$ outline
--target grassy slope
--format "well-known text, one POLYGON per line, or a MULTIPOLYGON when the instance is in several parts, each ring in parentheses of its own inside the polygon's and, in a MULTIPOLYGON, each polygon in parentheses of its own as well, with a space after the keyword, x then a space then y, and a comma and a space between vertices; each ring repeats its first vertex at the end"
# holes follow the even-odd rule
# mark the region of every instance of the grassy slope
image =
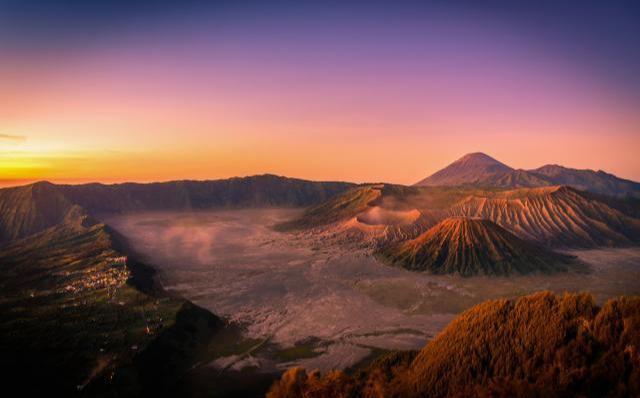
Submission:
POLYGON ((324 376, 299 369, 289 370, 271 389, 268 398, 304 396, 309 398, 338 397, 380 398, 387 397, 623 397, 640 396, 640 297, 624 297, 609 301, 601 308, 596 306, 592 297, 585 294, 567 294, 559 297, 546 291, 514 300, 493 300, 475 306, 458 317, 416 356, 394 354, 362 374, 348 375, 342 372, 332 372, 324 376))
MULTIPOLYGON (((446 396, 460 390, 462 386, 477 385, 480 389, 500 387, 515 391, 546 391, 548 396, 591 396, 622 395, 637 396, 640 392, 640 363, 637 350, 640 345, 640 298, 621 298, 609 301, 601 309, 596 306, 592 297, 585 294, 570 294, 559 296, 544 292, 513 300, 494 300, 483 303, 465 312, 453 322, 417 356, 409 371, 403 377, 407 395, 446 396)), ((473 388, 464 388, 471 393, 473 388)))
POLYGON ((221 322, 213 315, 181 299, 171 297, 154 288, 148 271, 135 264, 115 264, 109 259, 120 255, 107 228, 102 224, 90 222, 78 208, 63 223, 30 237, 0 247, 0 350, 3 354, 0 358, 9 385, 19 386, 22 391, 70 394, 76 391, 78 385, 86 386, 84 391, 105 392, 114 387, 128 393, 148 385, 142 370, 149 368, 142 363, 148 352, 162 352, 189 358, 187 348, 207 339, 221 322), (180 334, 180 344, 173 343, 176 333, 180 334), (144 293, 138 286, 146 286, 144 293))

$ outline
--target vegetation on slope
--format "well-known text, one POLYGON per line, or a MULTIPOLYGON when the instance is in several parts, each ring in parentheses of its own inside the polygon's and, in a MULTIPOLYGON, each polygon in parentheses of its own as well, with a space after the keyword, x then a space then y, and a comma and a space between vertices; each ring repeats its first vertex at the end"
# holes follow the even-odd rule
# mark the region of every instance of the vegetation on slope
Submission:
POLYGON ((126 264, 116 258, 121 256, 108 229, 85 215, 81 208, 74 206, 61 223, 29 237, 7 243, 0 247, 0 349, 0 364, 6 380, 5 387, 13 387, 25 393, 55 393, 67 396, 79 390, 98 392, 117 391, 121 394, 137 394, 152 388, 161 388, 175 380, 175 369, 153 368, 157 370, 152 376, 148 372, 152 352, 162 352, 165 357, 172 358, 172 365, 184 369, 194 348, 204 343, 222 323, 218 318, 184 300, 168 296, 153 284, 151 270, 129 260, 126 264))
POLYGON ((565 270, 571 259, 567 256, 557 254, 521 239, 489 220, 454 217, 444 220, 416 238, 383 248, 378 253, 383 259, 412 271, 426 271, 437 274, 456 273, 466 276, 478 274, 499 275, 508 275, 513 273, 546 272, 565 270))
POLYGON ((592 297, 585 294, 567 294, 558 297, 546 291, 514 300, 493 300, 475 306, 458 317, 409 363, 401 361, 385 368, 373 368, 364 374, 348 375, 337 370, 324 376, 314 373, 309 374, 298 368, 290 370, 271 388, 268 398, 301 397, 312 398, 335 397, 347 398, 420 397, 626 397, 640 396, 640 297, 624 297, 608 301, 602 308, 596 306, 592 297))

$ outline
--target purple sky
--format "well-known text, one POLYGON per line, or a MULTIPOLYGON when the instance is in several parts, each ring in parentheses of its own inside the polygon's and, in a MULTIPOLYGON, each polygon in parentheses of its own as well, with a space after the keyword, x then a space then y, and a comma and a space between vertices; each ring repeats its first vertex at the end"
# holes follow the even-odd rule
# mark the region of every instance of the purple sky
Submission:
POLYGON ((467 152, 484 151, 514 167, 531 168, 547 163, 605 170, 640 181, 640 115, 640 11, 633 2, 492 2, 461 2, 327 3, 303 6, 295 3, 207 2, 54 2, 7 1, 0 4, 0 103, 0 179, 6 182, 39 179, 82 181, 161 180, 177 178, 213 178, 268 172, 308 178, 412 183, 467 152))

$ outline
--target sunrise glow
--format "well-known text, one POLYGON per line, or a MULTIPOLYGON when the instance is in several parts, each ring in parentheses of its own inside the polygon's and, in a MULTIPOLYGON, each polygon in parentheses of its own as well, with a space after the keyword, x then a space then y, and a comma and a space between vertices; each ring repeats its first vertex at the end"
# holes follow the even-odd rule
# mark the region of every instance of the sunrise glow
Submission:
MULTIPOLYGON (((25 32, 16 15, 4 29, 17 34, 0 38, 0 185, 11 185, 41 179, 63 182, 100 181, 104 182, 203 179, 269 173, 312 179, 412 183, 468 152, 485 151, 517 168, 534 168, 554 161, 575 168, 601 168, 625 178, 640 179, 640 120, 637 75, 611 61, 612 53, 640 67, 637 49, 626 46, 626 26, 618 20, 603 40, 586 48, 581 45, 580 22, 566 20, 562 14, 532 17, 550 27, 545 31, 500 15, 445 6, 421 7, 407 5, 386 16, 377 7, 341 9, 330 13, 325 8, 284 5, 274 13, 257 6, 241 9, 194 6, 176 16, 169 5, 143 20, 115 16, 102 22, 102 10, 89 10, 81 15, 26 16, 47 19, 43 26, 25 32), (84 18, 91 29, 90 38, 60 26, 72 18, 84 18)), ((609 25, 594 12, 587 21, 609 25)))

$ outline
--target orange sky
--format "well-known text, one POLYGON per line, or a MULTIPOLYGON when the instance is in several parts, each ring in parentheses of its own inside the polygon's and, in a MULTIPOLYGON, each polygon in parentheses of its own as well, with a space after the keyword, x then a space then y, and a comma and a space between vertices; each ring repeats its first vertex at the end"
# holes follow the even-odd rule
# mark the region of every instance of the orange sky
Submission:
POLYGON ((577 168, 602 169, 622 177, 640 181, 640 114, 637 96, 615 82, 615 73, 598 71, 595 65, 509 28, 482 21, 442 22, 436 17, 429 23, 347 26, 348 34, 331 36, 306 24, 255 32, 230 25, 226 31, 218 26, 213 34, 193 21, 187 26, 158 32, 117 37, 62 52, 25 51, 3 56, 0 66, 0 185, 6 186, 44 179, 59 182, 84 182, 159 181, 177 179, 210 179, 268 173, 318 180, 377 181, 412 184, 467 153, 482 151, 515 168, 534 168, 551 162, 577 168))
POLYGON ((33 87, 13 95, 0 123, 0 182, 7 185, 42 179, 61 182, 88 182, 154 181, 177 179, 210 179, 266 173, 318 180, 381 181, 410 184, 441 168, 468 152, 482 151, 516 168, 533 168, 549 163, 559 163, 570 167, 603 169, 623 177, 640 180, 639 134, 640 116, 625 108, 603 93, 595 92, 576 101, 574 92, 543 107, 531 109, 537 100, 519 97, 517 93, 505 92, 506 98, 485 93, 483 84, 471 95, 453 87, 434 87, 431 93, 390 85, 369 86, 358 80, 333 87, 306 82, 313 94, 301 93, 295 88, 262 87, 263 92, 238 87, 228 93, 170 95, 174 87, 153 86, 159 93, 146 92, 144 84, 135 82, 136 76, 111 81, 103 76, 83 76, 82 71, 66 71, 32 80, 33 87), (501 111, 511 101, 518 101, 507 110, 501 111))

